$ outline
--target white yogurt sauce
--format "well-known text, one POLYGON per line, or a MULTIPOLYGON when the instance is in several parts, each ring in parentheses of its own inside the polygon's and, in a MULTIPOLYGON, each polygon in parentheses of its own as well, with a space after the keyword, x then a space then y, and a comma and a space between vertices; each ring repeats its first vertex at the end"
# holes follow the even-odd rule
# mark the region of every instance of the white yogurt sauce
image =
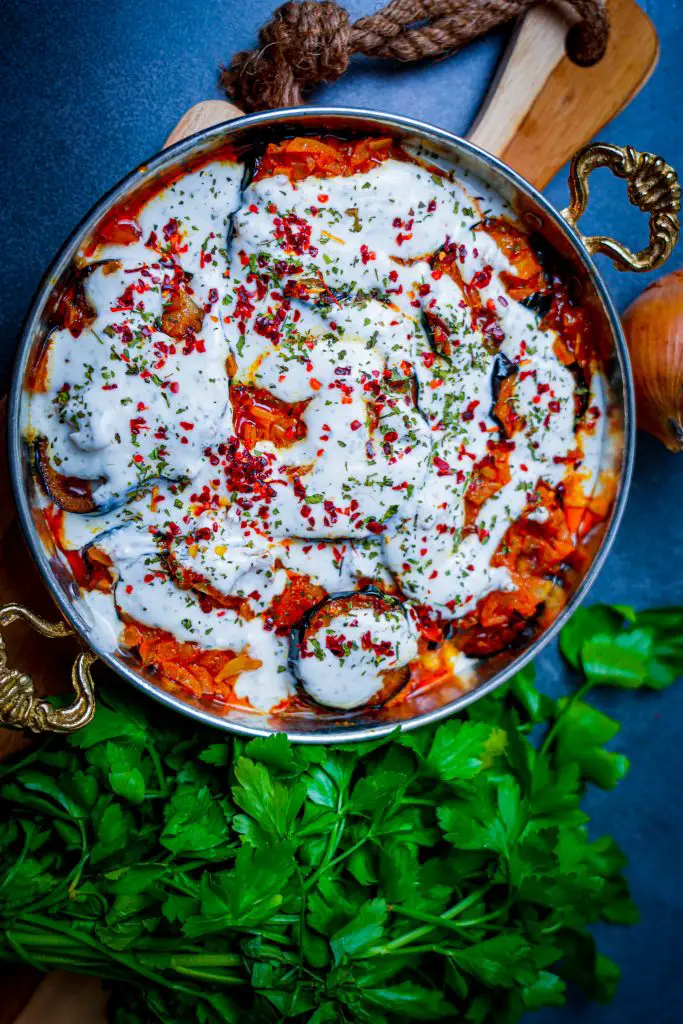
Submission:
MULTIPOLYGON (((64 515, 64 543, 76 549, 95 541, 112 559, 117 613, 211 650, 247 651, 262 667, 239 675, 234 692, 265 712, 294 692, 286 639, 265 627, 264 613, 292 579, 303 575, 331 594, 357 589, 371 579, 448 618, 460 618, 488 593, 515 587, 506 569, 489 564, 508 527, 522 514, 539 479, 557 486, 568 468, 561 460, 581 439, 585 494, 597 487, 606 419, 602 378, 594 374, 591 401, 602 421, 577 436, 574 423, 574 378, 554 353, 555 332, 540 330, 537 316, 509 296, 500 274, 515 270, 491 236, 476 228, 484 210, 499 209, 501 200, 477 186, 475 199, 462 179, 392 158, 364 174, 291 183, 284 175, 256 180, 241 192, 242 166, 222 160, 185 176, 150 199, 137 216, 141 239, 130 245, 107 244, 82 257, 86 298, 95 318, 78 337, 59 329, 51 336, 46 391, 31 394, 29 433, 49 439, 51 458, 58 472, 92 481, 98 515, 64 515), (500 352, 516 366, 515 411, 525 422, 510 453, 510 481, 480 507, 473 532, 465 532, 465 497, 475 468, 500 434, 491 413, 494 360, 457 282, 431 268, 431 257, 447 243, 458 246, 458 269, 466 287, 479 274, 481 302, 495 312, 500 352), (236 438, 230 387, 259 387, 287 404, 303 403, 304 436, 287 448, 259 439, 250 450, 236 438), (161 317, 174 287, 186 292, 202 314, 201 328, 182 341, 164 334, 161 317), (249 619, 226 607, 204 611, 194 590, 180 588, 169 570, 167 552, 175 575, 186 573, 198 590, 248 603, 249 619), (425 313, 447 325, 453 347, 449 358, 433 350, 425 328, 425 313)), ((411 617, 392 610, 379 618, 368 608, 336 619, 330 628, 344 635, 349 649, 343 658, 329 650, 300 660, 303 683, 319 704, 352 708, 369 701, 382 685, 382 671, 410 663, 417 655, 417 636, 411 617), (367 635, 392 647, 389 656, 362 642, 367 635)), ((112 642, 112 616, 104 614, 105 595, 87 595, 90 612, 112 642)))

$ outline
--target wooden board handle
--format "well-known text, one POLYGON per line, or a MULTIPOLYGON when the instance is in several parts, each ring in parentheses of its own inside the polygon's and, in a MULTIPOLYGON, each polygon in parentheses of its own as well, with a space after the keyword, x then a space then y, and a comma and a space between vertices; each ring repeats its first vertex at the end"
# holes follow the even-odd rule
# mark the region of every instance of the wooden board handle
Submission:
POLYGON ((538 188, 543 188, 576 152, 596 135, 644 86, 656 66, 659 48, 656 32, 650 19, 634 0, 608 0, 611 29, 607 53, 598 64, 590 68, 580 68, 571 62, 565 52, 566 32, 575 17, 565 6, 545 6, 532 10, 522 21, 500 66, 489 93, 470 133, 473 142, 502 159, 538 188))
POLYGON ((218 124, 243 116, 243 111, 231 103, 221 100, 210 100, 197 103, 186 112, 167 138, 164 144, 164 149, 202 130, 213 127, 218 124))

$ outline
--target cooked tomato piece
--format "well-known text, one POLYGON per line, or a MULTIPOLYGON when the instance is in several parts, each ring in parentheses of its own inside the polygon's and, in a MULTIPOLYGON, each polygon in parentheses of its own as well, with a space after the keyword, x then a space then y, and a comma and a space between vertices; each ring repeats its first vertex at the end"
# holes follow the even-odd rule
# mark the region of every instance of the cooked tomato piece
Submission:
POLYGON ((179 340, 185 337, 188 330, 196 333, 201 330, 204 315, 203 311, 186 292, 179 290, 172 293, 165 305, 161 320, 162 330, 169 336, 179 340))
POLYGON ((564 511, 558 502, 554 492, 548 485, 541 482, 535 489, 541 500, 530 504, 523 515, 508 528, 501 544, 490 563, 495 566, 505 566, 521 576, 540 576, 554 572, 558 567, 574 550, 575 546, 570 533, 564 511), (539 518, 530 518, 531 513, 539 518))
POLYGON ((267 615, 267 621, 272 624, 278 633, 287 634, 299 622, 308 611, 323 600, 326 595, 326 591, 307 576, 292 573, 288 583, 282 593, 275 597, 267 615))
POLYGON ((103 243, 126 245, 133 244, 142 237, 142 232, 138 222, 124 213, 115 210, 113 214, 102 222, 97 228, 98 242, 103 243))
POLYGON ((158 673, 163 681, 170 681, 197 697, 213 697, 222 700, 233 699, 232 687, 240 674, 260 667, 262 663, 244 651, 239 654, 229 650, 204 651, 197 644, 180 642, 169 633, 161 629, 144 626, 136 622, 127 622, 124 627, 122 642, 127 648, 137 651, 143 666, 158 673))
POLYGON ((392 156, 395 147, 392 138, 368 138, 357 140, 343 140, 329 135, 320 138, 298 137, 267 145, 265 154, 258 162, 255 180, 280 174, 286 175, 293 182, 313 175, 320 177, 347 176, 360 172, 365 172, 392 156))
POLYGON ((483 504, 505 486, 511 479, 509 464, 510 454, 510 445, 506 442, 500 442, 488 441, 487 445, 488 451, 486 455, 475 464, 465 496, 465 524, 466 528, 473 526, 483 504))
POLYGON ((500 278, 505 285, 511 298, 520 301, 536 293, 546 291, 548 287, 541 264, 529 241, 528 236, 511 224, 501 218, 487 218, 478 225, 476 230, 483 231, 490 235, 514 267, 514 273, 503 271, 500 278))
POLYGON ((301 417, 308 403, 306 400, 294 403, 287 403, 278 398, 266 389, 247 385, 233 385, 230 390, 230 396, 233 409, 233 420, 235 433, 250 450, 259 441, 268 441, 280 448, 289 447, 306 436, 307 429, 305 423, 301 417))

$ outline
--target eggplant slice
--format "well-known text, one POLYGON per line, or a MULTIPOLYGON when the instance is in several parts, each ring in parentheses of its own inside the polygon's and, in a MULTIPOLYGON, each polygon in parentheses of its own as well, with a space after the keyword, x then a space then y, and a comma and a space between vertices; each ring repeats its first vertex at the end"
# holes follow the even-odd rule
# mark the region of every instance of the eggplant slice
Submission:
POLYGON ((449 332, 440 317, 424 309, 421 318, 423 329, 428 341, 430 348, 434 354, 444 359, 448 362, 452 362, 449 332))
MULTIPOLYGON (((322 699, 321 686, 313 686, 302 670, 302 652, 308 645, 317 656, 311 656, 311 668, 317 669, 316 684, 324 678, 325 668, 317 662, 321 655, 323 646, 315 635, 327 630, 334 620, 358 612, 371 610, 379 617, 388 613, 399 614, 406 618, 406 631, 408 629, 406 609, 399 599, 383 592, 371 584, 360 590, 334 593, 329 595, 309 610, 291 631, 288 661, 288 666, 295 679, 300 695, 309 703, 330 708, 349 709, 363 706, 378 708, 404 688, 410 677, 410 665, 406 664, 398 667, 377 672, 374 681, 376 685, 367 687, 350 699, 322 699)), ((361 675, 356 667, 352 677, 357 681, 361 675)), ((329 645, 329 631, 326 648, 336 654, 329 645)), ((343 657, 338 655, 342 665, 343 657)))
MULTIPOLYGON (((493 364, 491 376, 491 392, 492 402, 489 414, 500 430, 501 436, 508 439, 514 435, 515 423, 518 419, 511 406, 513 417, 512 427, 501 418, 507 406, 496 412, 504 383, 517 375, 519 371, 518 365, 509 360, 501 351, 495 357, 493 364)), ((509 401, 511 396, 504 396, 509 401)))
POLYGON ((35 461, 39 476, 50 499, 59 507, 65 511, 80 514, 88 514, 97 511, 98 507, 92 496, 93 488, 105 481, 101 478, 96 480, 87 480, 76 477, 60 474, 51 463, 49 457, 49 442, 44 438, 37 441, 34 445, 35 461))

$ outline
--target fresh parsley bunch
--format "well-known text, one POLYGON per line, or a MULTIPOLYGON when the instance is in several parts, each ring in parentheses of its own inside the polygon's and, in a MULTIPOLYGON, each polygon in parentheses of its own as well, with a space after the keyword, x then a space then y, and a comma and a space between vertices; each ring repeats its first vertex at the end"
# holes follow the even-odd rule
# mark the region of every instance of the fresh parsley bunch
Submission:
POLYGON ((618 968, 597 951, 589 926, 598 919, 625 924, 637 919, 622 872, 626 860, 611 837, 589 840, 581 799, 587 782, 611 789, 627 771, 627 758, 604 748, 619 725, 583 699, 593 684, 664 687, 683 671, 683 608, 637 613, 628 608, 596 606, 579 611, 562 633, 561 648, 585 681, 572 695, 555 701, 537 690, 531 667, 462 715, 441 725, 367 744, 332 748, 294 747, 282 735, 246 742, 197 728, 152 706, 104 691, 93 723, 66 741, 54 738, 0 769, 0 958, 95 974, 113 983, 112 1019, 119 1024, 153 1021, 200 1022, 384 1022, 459 1018, 472 1024, 518 1021, 526 1011, 563 1003, 568 980, 594 999, 609 1000, 618 979, 618 968))

